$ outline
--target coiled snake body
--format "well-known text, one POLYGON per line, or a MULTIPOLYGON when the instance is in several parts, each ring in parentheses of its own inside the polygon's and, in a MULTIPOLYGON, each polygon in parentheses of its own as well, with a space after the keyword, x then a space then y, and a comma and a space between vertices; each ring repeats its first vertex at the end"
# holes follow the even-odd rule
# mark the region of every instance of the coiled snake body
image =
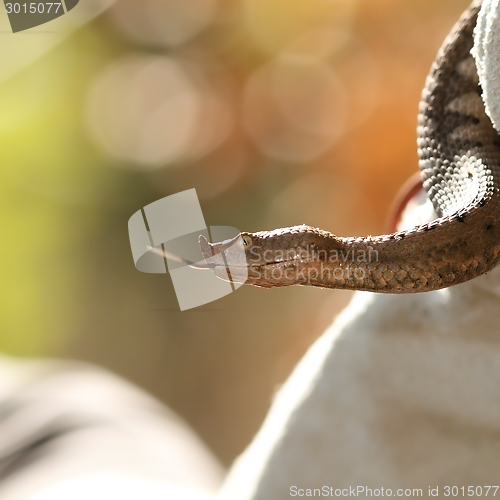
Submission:
POLYGON ((230 267, 230 280, 263 287, 302 285, 392 293, 422 292, 439 289, 464 282, 491 270, 500 260, 500 139, 484 109, 475 63, 470 53, 473 42, 473 31, 481 2, 474 2, 455 26, 442 47, 432 67, 423 91, 418 122, 418 147, 423 184, 439 218, 411 229, 384 236, 353 238, 338 237, 329 232, 304 225, 254 233, 242 233, 231 241, 212 244, 200 236, 200 246, 205 259, 213 263, 213 272, 222 278, 226 277, 222 253, 231 261, 231 256, 244 252, 246 260, 230 267))

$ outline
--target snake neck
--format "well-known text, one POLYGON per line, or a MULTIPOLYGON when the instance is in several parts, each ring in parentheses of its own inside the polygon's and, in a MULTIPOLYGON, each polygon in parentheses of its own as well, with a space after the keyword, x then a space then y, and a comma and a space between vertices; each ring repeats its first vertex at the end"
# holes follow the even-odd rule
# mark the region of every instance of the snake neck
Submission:
POLYGON ((497 264, 500 256, 500 231, 493 217, 485 218, 483 214, 472 213, 465 217, 457 216, 447 220, 439 219, 410 230, 383 236, 356 238, 342 238, 320 229, 304 226, 251 234, 243 233, 252 240, 252 248, 246 250, 248 270, 247 284, 264 287, 277 287, 297 285, 391 293, 412 293, 436 290, 467 281, 476 275, 485 273, 497 264), (478 223, 483 224, 480 242, 476 236, 478 223), (420 248, 427 248, 421 253, 420 248))

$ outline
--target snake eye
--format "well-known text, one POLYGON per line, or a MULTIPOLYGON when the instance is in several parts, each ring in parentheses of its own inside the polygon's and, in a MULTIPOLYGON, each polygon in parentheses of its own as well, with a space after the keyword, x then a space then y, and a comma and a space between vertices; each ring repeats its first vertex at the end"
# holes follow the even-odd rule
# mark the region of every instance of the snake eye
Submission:
POLYGON ((246 248, 250 248, 252 244, 252 238, 250 236, 246 235, 244 236, 242 236, 243 243, 246 248))

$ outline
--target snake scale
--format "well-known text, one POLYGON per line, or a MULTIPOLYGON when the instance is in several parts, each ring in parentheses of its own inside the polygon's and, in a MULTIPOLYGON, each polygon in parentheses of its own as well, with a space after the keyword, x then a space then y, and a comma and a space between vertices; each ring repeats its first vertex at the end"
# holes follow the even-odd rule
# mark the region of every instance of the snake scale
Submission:
POLYGON ((391 293, 409 293, 435 290, 459 284, 485 273, 498 264, 500 257, 500 139, 485 112, 475 63, 470 53, 473 43, 473 32, 481 2, 476 1, 466 11, 446 39, 433 64, 422 94, 418 120, 418 152, 423 185, 438 215, 435 221, 389 235, 344 238, 323 230, 304 225, 253 233, 242 233, 233 240, 210 244, 202 235, 199 241, 202 253, 216 275, 227 280, 263 287, 301 285, 391 293), (226 262, 231 262, 228 277, 226 262))

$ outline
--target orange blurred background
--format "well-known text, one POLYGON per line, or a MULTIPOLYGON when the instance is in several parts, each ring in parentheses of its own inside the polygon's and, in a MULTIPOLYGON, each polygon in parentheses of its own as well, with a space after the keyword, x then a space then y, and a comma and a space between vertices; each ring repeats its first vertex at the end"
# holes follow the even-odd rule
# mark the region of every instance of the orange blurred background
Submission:
POLYGON ((2 153, 3 309, 0 325, 2 350, 12 354, 72 357, 104 365, 152 392, 186 419, 227 466, 244 448, 261 424, 275 392, 303 353, 351 297, 349 292, 296 287, 267 290, 247 287, 206 306, 180 313, 169 276, 141 274, 134 268, 127 233, 127 219, 144 205, 180 191, 196 187, 207 224, 255 231, 306 223, 345 236, 383 233, 387 210, 399 186, 417 169, 416 120, 419 98, 429 67, 450 28, 469 3, 459 0, 118 0, 113 7, 1 86, 0 107, 0 149, 2 153))

